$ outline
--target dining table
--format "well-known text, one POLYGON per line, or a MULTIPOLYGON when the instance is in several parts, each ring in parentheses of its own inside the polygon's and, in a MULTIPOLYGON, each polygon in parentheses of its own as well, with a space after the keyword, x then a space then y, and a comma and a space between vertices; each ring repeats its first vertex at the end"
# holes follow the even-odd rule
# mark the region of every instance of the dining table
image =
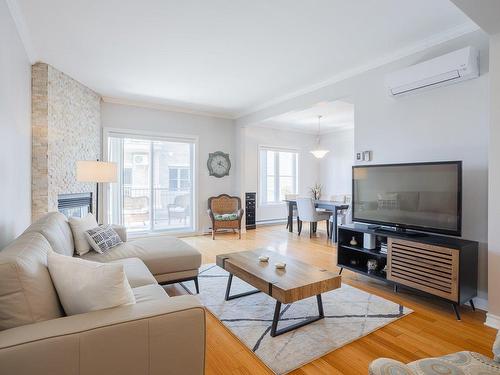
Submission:
MULTIPOLYGON (((338 222, 337 218, 339 210, 340 211, 349 209, 349 204, 341 202, 329 200, 325 200, 317 199, 318 200, 313 200, 315 207, 321 209, 332 212, 333 220, 332 230, 330 232, 330 237, 336 244, 337 240, 337 234, 338 222)), ((297 207, 297 203, 295 199, 288 199, 284 200, 287 204, 288 210, 288 228, 289 232, 293 232, 293 210, 297 207)), ((297 221, 301 219, 297 216, 297 221)))

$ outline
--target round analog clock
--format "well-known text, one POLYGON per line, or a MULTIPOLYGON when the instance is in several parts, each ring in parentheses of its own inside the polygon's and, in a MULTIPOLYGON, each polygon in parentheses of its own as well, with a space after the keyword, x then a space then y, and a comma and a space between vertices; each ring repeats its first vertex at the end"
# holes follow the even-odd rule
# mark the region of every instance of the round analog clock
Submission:
POLYGON ((209 171, 209 175, 215 177, 220 178, 224 176, 229 175, 229 171, 231 167, 231 163, 229 158, 229 154, 224 153, 219 151, 213 153, 209 153, 209 157, 207 162, 207 166, 209 171))

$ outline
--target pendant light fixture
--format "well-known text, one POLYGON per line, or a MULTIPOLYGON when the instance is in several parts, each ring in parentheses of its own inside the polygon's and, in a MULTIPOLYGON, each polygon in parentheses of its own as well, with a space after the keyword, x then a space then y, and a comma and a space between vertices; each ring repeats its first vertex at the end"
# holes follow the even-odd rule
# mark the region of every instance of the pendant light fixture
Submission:
POLYGON ((320 140, 320 124, 322 116, 320 115, 318 115, 318 130, 317 139, 316 148, 310 151, 316 158, 320 159, 324 157, 324 156, 330 151, 322 148, 321 149, 320 140))

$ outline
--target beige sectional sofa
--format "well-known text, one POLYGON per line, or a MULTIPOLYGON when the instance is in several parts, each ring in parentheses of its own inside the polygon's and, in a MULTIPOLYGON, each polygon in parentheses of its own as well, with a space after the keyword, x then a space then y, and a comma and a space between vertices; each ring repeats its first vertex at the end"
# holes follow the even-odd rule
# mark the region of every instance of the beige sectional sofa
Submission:
MULTIPOLYGON (((176 280, 195 279, 201 262, 201 256, 196 250, 179 240, 167 237, 149 238, 126 242, 106 255, 90 254, 84 258, 97 261, 122 263, 136 299, 136 304, 69 316, 65 316, 47 268, 47 253, 52 250, 73 257, 73 240, 71 231, 65 217, 58 213, 51 213, 39 220, 8 246, 0 252, 0 374, 81 375, 197 374, 204 374, 205 336, 205 313, 196 296, 169 297, 159 282, 164 283, 176 280)), ((123 230, 121 234, 126 241, 126 235, 123 230)))

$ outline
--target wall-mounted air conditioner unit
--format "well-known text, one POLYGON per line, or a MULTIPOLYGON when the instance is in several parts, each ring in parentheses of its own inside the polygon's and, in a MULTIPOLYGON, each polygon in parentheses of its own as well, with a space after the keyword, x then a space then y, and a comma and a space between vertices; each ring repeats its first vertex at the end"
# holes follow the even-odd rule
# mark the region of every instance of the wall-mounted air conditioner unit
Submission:
POLYGON ((397 96, 419 90, 447 85, 478 77, 479 75, 479 52, 473 47, 467 47, 427 61, 411 66, 395 72, 391 73, 386 76, 386 85, 391 96, 397 96))

